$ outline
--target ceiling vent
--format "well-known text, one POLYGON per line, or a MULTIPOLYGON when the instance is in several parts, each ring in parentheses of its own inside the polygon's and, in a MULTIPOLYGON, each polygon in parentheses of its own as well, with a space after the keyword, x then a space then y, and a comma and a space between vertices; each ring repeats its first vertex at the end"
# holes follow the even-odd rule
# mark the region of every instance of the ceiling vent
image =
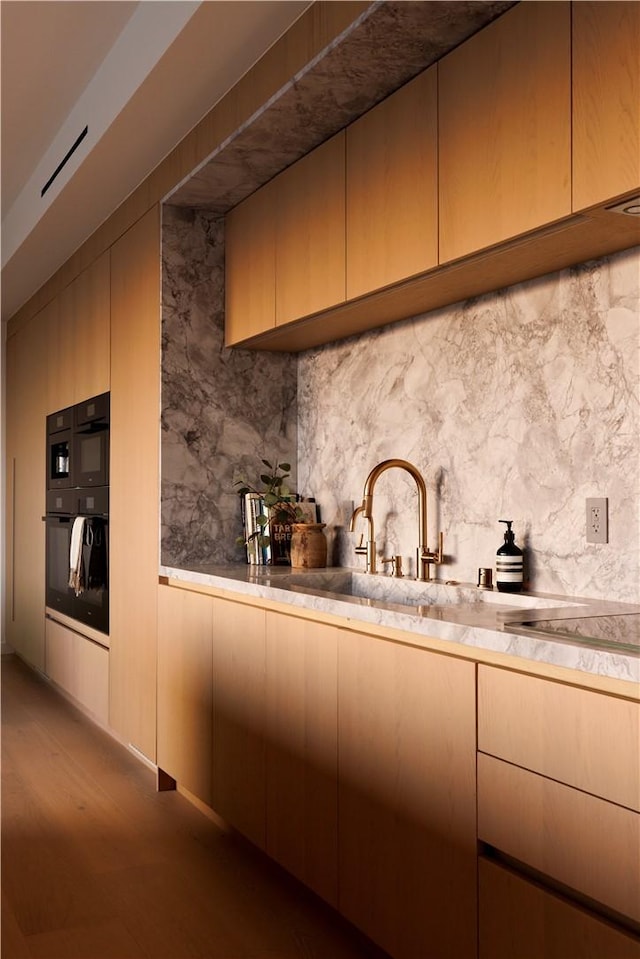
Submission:
POLYGON ((62 160, 58 165, 41 190, 41 196, 42 198, 55 180, 88 133, 88 126, 85 126, 84 128, 62 160))

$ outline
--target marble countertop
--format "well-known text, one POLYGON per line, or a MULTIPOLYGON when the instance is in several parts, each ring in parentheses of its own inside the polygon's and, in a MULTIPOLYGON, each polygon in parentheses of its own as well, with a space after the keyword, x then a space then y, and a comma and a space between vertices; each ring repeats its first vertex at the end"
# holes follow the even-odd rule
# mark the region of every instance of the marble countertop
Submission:
POLYGON ((426 637, 479 650, 487 650, 637 684, 640 680, 640 605, 537 593, 511 594, 481 590, 470 584, 422 582, 338 567, 316 570, 300 570, 283 567, 205 564, 183 568, 160 566, 159 575, 172 580, 290 605, 294 608, 339 616, 356 622, 406 631, 407 641, 426 646, 426 637))

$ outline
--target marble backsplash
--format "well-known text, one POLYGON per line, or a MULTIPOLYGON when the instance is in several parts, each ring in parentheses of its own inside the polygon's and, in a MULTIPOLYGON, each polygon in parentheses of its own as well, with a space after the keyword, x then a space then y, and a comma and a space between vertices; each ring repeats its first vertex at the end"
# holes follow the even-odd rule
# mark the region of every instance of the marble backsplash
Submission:
POLYGON ((224 348, 224 221, 211 213, 164 205, 162 227, 162 401, 161 424, 161 564, 171 566, 203 562, 226 563, 244 561, 245 551, 235 543, 241 531, 240 506, 233 482, 242 475, 257 483, 263 457, 291 461, 295 475, 297 415, 295 359, 288 354, 265 354, 224 348))
MULTIPOLYGON (((525 551, 525 576, 532 590, 636 602, 640 601, 640 251, 636 249, 550 275, 300 355, 298 363, 298 470, 300 483, 317 498, 330 531, 333 562, 358 567, 365 561, 352 550, 358 538, 347 531, 351 510, 361 501, 364 482, 371 468, 390 456, 409 460, 422 471, 429 490, 429 546, 434 549, 438 530, 444 533, 446 561, 438 577, 476 583, 478 566, 493 567, 505 528, 497 520, 513 519, 516 541, 525 551), (586 545, 586 497, 609 497, 609 544, 586 545)), ((414 574, 417 537, 417 499, 413 480, 401 470, 390 470, 379 479, 374 496, 375 531, 379 555, 401 554, 414 574)))
MULTIPOLYGON (((347 532, 351 511, 360 503, 365 478, 375 464, 391 456, 408 460, 422 471, 429 490, 429 545, 434 549, 439 529, 444 533, 446 561, 438 577, 475 583, 479 566, 495 567, 495 553, 504 535, 498 519, 513 519, 517 543, 525 549, 525 574, 531 589, 561 594, 639 602, 640 594, 640 250, 633 249, 298 355, 224 349, 224 222, 211 213, 165 206, 163 214, 163 340, 161 561, 164 566, 241 562, 239 506, 232 485, 240 473, 258 475, 261 457, 297 460, 298 489, 319 501, 330 544, 330 563, 360 567, 364 561, 352 549, 360 536, 347 532), (586 497, 609 498, 609 544, 586 545, 586 497)), ((417 499, 412 478, 397 469, 381 476, 375 490, 375 530, 379 556, 402 555, 408 573, 414 575, 417 538, 417 499)))

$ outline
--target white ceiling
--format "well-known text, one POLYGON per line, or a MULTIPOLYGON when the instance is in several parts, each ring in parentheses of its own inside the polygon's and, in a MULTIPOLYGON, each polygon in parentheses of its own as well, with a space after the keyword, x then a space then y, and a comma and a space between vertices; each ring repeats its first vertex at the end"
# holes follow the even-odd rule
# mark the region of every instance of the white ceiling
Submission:
POLYGON ((161 160, 310 5, 310 0, 158 0, 96 2, 79 0, 1 0, 1 9, 2 320, 8 319, 146 177, 161 160), (42 198, 39 192, 86 124, 89 133, 42 198))

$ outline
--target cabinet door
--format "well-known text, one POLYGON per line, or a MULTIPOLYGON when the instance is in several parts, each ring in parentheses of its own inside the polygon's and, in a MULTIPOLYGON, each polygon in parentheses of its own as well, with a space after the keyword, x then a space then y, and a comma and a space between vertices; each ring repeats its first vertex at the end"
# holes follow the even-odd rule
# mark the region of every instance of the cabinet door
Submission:
POLYGON ((478 744, 481 751, 640 812, 640 703, 480 664, 478 668, 478 744))
POLYGON ((360 296, 436 266, 438 261, 437 202, 437 72, 435 66, 420 75, 348 127, 346 133, 346 209, 347 267, 346 294, 348 299, 360 296))
POLYGON ((213 808, 224 818, 260 848, 265 848, 265 749, 266 679, 265 612, 259 608, 216 599, 214 603, 213 638, 213 808))
POLYGON ((109 650, 53 620, 46 619, 46 648, 45 669, 46 675, 92 715, 104 726, 108 723, 109 650))
POLYGON ((473 957, 476 953, 476 935, 475 668, 473 664, 343 630, 339 637, 339 907, 341 912, 394 957, 438 956, 473 957))
POLYGON ((74 373, 73 318, 73 283, 63 289, 57 297, 48 305, 46 331, 49 361, 47 367, 47 414, 52 413, 75 404, 74 373))
POLYGON ((159 767, 206 804, 212 805, 212 730, 213 716, 212 693, 212 641, 213 597, 160 585, 158 593, 158 701, 157 762, 159 767))
POLYGON ((583 909, 577 907, 491 861, 481 858, 479 862, 479 953, 480 959, 552 959, 640 959, 640 941, 583 909))
POLYGON ((152 209, 111 247, 111 307, 112 327, 111 352, 110 509, 110 627, 111 649, 110 722, 118 734, 154 762, 156 751, 156 681, 159 469, 160 269, 160 233, 158 208, 152 209))
POLYGON ((45 308, 9 338, 7 345, 7 509, 8 513, 7 560, 7 641, 26 661, 39 670, 44 670, 45 552, 45 525, 42 520, 45 508, 47 360, 46 322, 49 310, 45 308))
POLYGON ((274 613, 267 613, 267 853, 332 905, 337 905, 337 632, 333 627, 274 613))
POLYGON ((573 135, 573 209, 577 211, 640 188, 640 4, 625 2, 589 2, 583 0, 572 5, 573 135))
POLYGON ((345 298, 345 135, 343 131, 324 143, 283 172, 275 179, 277 211, 276 234, 276 325, 284 324, 343 302, 345 298))
POLYGON ((495 848, 636 922, 640 922, 640 814, 481 753, 478 757, 478 838, 495 848))
POLYGON ((106 251, 70 283, 47 308, 47 338, 49 361, 47 372, 47 412, 51 413, 108 391, 110 387, 110 252, 106 251))
POLYGON ((532 230, 571 214, 570 95, 570 3, 562 2, 522 2, 439 61, 439 148, 440 260, 441 264, 532 230))
POLYGON ((108 391, 110 387, 110 252, 106 251, 73 281, 73 325, 72 347, 74 386, 74 404, 108 391))
POLYGON ((275 220, 277 213, 275 203, 275 181, 271 181, 229 212, 225 220, 225 333, 226 345, 230 346, 273 328, 275 324, 275 220))

